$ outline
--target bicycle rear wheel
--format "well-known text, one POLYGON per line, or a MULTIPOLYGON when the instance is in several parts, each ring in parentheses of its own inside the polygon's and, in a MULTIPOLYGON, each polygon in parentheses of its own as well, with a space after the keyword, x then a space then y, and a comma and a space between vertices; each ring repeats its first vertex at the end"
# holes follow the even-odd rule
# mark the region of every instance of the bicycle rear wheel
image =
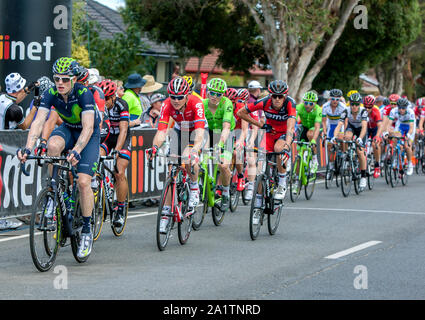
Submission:
POLYGON ((341 189, 344 197, 348 197, 350 193, 351 189, 352 181, 352 174, 351 169, 350 162, 346 160, 344 160, 341 167, 340 174, 341 189))
POLYGON ((99 181, 98 187, 94 192, 95 203, 94 208, 93 217, 91 221, 92 225, 93 235, 93 241, 96 241, 100 236, 102 229, 104 220, 105 208, 105 190, 103 185, 103 181, 99 181))
MULTIPOLYGON (((82 258, 78 257, 78 252, 82 236, 82 230, 84 222, 83 221, 82 211, 80 201, 80 197, 78 187, 75 193, 75 205, 74 212, 72 220, 72 229, 71 242, 72 252, 74 257, 77 262, 82 263, 86 262, 90 255, 82 258)), ((91 225, 91 231, 93 234, 93 225, 91 225)))
POLYGON ((408 168, 407 159, 405 159, 406 155, 403 157, 403 161, 402 172, 400 172, 401 180, 403 186, 406 186, 408 182, 408 178, 407 171, 408 168))
MULTIPOLYGON (((190 193, 189 184, 186 182, 183 187, 183 191, 180 191, 179 201, 181 205, 181 220, 178 224, 178 236, 180 244, 183 245, 188 241, 192 228, 193 214, 186 216, 189 207, 188 202, 190 193)), ((195 210, 196 212, 196 207, 195 210)))
POLYGON ((162 233, 160 229, 161 225, 161 221, 164 215, 162 214, 164 206, 166 205, 166 200, 168 196, 171 200, 173 196, 173 180, 170 176, 166 181, 161 197, 161 201, 158 210, 157 218, 156 235, 157 245, 160 251, 164 250, 168 242, 170 237, 174 219, 170 212, 167 218, 168 218, 168 223, 164 233, 162 233))
POLYGON ((274 201, 273 206, 273 212, 272 214, 268 214, 267 225, 268 223, 268 231, 270 235, 274 235, 276 232, 278 228, 283 208, 283 201, 279 200, 272 200, 274 201))
POLYGON ((260 207, 255 206, 256 202, 256 198, 257 194, 261 195, 264 202, 263 194, 266 189, 265 186, 265 182, 262 174, 257 176, 255 180, 253 194, 253 198, 251 202, 249 225, 250 236, 252 240, 256 240, 260 231, 261 226, 263 222, 264 216, 264 204, 260 207))
POLYGON ((328 189, 332 186, 332 182, 334 175, 334 169, 333 171, 330 167, 330 162, 328 162, 326 166, 325 181, 325 188, 328 189))
POLYGON ((373 160, 371 157, 368 157, 367 162, 367 176, 368 186, 369 190, 372 190, 374 185, 374 181, 375 179, 373 175, 374 175, 374 170, 375 168, 373 160))
MULTIPOLYGON (((125 202, 124 200, 125 206, 123 211, 124 215, 123 217, 124 221, 122 225, 123 226, 115 226, 113 223, 113 219, 111 219, 111 228, 113 232, 114 235, 118 237, 122 235, 123 234, 126 227, 127 220, 128 216, 129 202, 129 192, 128 190, 127 195, 125 202)), ((117 214, 116 210, 115 212, 114 210, 114 215, 117 214)))
POLYGON ((236 165, 233 170, 230 186, 229 190, 230 196, 230 210, 231 212, 235 212, 237 208, 241 192, 240 193, 237 189, 238 177, 238 173, 236 167, 236 165))
POLYGON ((290 198, 292 202, 296 202, 301 192, 302 187, 302 183, 299 172, 301 171, 301 157, 298 155, 296 158, 293 168, 290 171, 289 183, 290 191, 290 198))
POLYGON ((206 214, 208 210, 208 197, 207 190, 204 190, 204 184, 206 189, 206 187, 207 187, 204 181, 205 181, 206 177, 205 172, 201 169, 199 173, 198 179, 198 183, 200 192, 200 198, 202 205, 202 211, 200 210, 195 210, 195 211, 192 216, 192 226, 195 231, 200 229, 201 226, 204 220, 206 214))
POLYGON ((54 200, 54 196, 53 192, 49 191, 49 188, 45 188, 39 194, 35 203, 31 217, 29 236, 31 256, 34 264, 39 271, 45 272, 51 269, 56 259, 59 248, 59 242, 61 234, 61 215, 59 201, 56 197, 56 208, 53 208, 53 219, 48 219, 44 216, 47 212, 47 206, 49 202, 54 200))

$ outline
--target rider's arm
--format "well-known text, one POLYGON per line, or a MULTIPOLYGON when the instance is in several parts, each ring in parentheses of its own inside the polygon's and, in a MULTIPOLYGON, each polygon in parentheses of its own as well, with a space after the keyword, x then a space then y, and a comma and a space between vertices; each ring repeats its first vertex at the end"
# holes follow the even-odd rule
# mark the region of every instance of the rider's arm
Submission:
POLYGON ((203 143, 205 130, 204 128, 199 128, 194 130, 195 134, 194 145, 192 149, 192 150, 196 151, 200 151, 203 143))
POLYGON ((42 139, 48 140, 52 132, 55 128, 56 125, 60 125, 62 122, 57 112, 52 108, 50 112, 50 116, 49 117, 46 121, 42 131, 42 136, 41 134, 42 139))
POLYGON ((220 138, 220 143, 224 144, 226 143, 230 133, 231 124, 228 122, 223 122, 223 126, 220 138))
POLYGON ((287 121, 287 128, 286 139, 285 141, 287 145, 286 146, 287 148, 285 149, 289 150, 293 140, 294 130, 296 119, 291 117, 287 121))
POLYGON ((421 116, 418 127, 419 130, 423 130, 425 129, 424 127, 425 117, 423 117, 421 116))
POLYGON ((320 132, 320 128, 321 124, 320 122, 315 122, 313 136, 313 140, 316 140, 316 143, 319 136, 320 132))
POLYGON ((48 109, 44 108, 39 108, 37 115, 31 126, 28 136, 26 146, 27 149, 32 150, 43 129, 44 124, 46 120, 48 113, 48 109))
POLYGON ((75 151, 80 154, 84 149, 90 140, 91 137, 93 133, 94 127, 95 116, 95 112, 94 110, 92 111, 86 111, 81 113, 81 119, 82 129, 78 139, 73 149, 71 150, 75 151))
POLYGON ((127 135, 128 128, 129 126, 129 122, 127 121, 120 121, 119 128, 119 134, 117 140, 116 147, 115 145, 115 150, 121 150, 125 142, 127 135))
POLYGON ((367 126, 368 128, 367 120, 362 120, 361 125, 362 125, 361 130, 359 137, 359 138, 363 139, 365 136, 367 132, 367 126))
POLYGON ((24 122, 17 126, 20 129, 25 130, 29 128, 34 119, 34 117, 37 111, 37 107, 33 106, 30 111, 30 112, 27 117, 26 116, 24 122))
POLYGON ((257 105, 258 106, 256 109, 256 105, 253 104, 247 104, 249 105, 244 108, 241 108, 238 112, 237 114, 241 119, 246 121, 253 125, 258 127, 261 128, 262 126, 261 122, 258 121, 250 117, 249 113, 263 108, 258 104, 257 105))
MULTIPOLYGON (((246 140, 248 132, 249 125, 246 121, 241 119, 241 134, 239 138, 239 142, 243 143, 246 140)), ((257 126, 256 128, 255 126, 256 130, 258 130, 257 126)))

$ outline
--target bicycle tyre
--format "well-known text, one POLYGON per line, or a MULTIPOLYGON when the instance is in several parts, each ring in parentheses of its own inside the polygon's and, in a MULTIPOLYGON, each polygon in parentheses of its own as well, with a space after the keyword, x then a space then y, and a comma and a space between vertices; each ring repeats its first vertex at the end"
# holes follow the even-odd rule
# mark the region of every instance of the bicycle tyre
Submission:
POLYGON ((171 234, 171 230, 173 225, 174 220, 172 216, 169 216, 169 220, 167 227, 166 233, 162 234, 160 231, 160 227, 162 216, 162 210, 164 206, 166 198, 168 191, 173 192, 173 180, 170 176, 166 181, 164 188, 161 195, 161 201, 159 206, 158 209, 157 219, 156 234, 157 245, 159 250, 162 251, 166 248, 168 242, 171 234))
POLYGON ((344 160, 342 164, 341 171, 340 170, 341 187, 342 193, 344 197, 348 197, 350 193, 351 189, 352 181, 352 174, 351 170, 350 163, 349 161, 344 160))
MULTIPOLYGON (((74 213, 72 221, 72 229, 71 242, 72 252, 75 259, 78 263, 83 263, 87 261, 90 255, 82 258, 78 257, 78 252, 81 236, 83 225, 83 219, 81 209, 79 192, 77 187, 75 194, 75 204, 74 213)), ((93 232, 93 229, 90 231, 93 232)), ((92 224, 91 227, 92 229, 92 224)))
POLYGON ((368 189, 371 190, 373 189, 374 185, 374 181, 375 179, 373 174, 375 167, 374 169, 373 159, 369 158, 367 164, 367 175, 368 189))
MULTIPOLYGON (((129 191, 128 189, 127 195, 126 202, 125 200, 124 218, 124 222, 122 226, 118 227, 116 227, 113 223, 113 219, 111 219, 111 228, 115 236, 119 237, 123 234, 126 227, 127 219, 128 219, 129 201, 129 191)), ((116 214, 116 212, 113 213, 116 214)))
POLYGON ((274 235, 276 232, 279 226, 280 221, 283 208, 283 201, 279 200, 273 200, 274 202, 273 209, 273 214, 268 214, 267 220, 268 230, 268 231, 270 235, 274 235))
MULTIPOLYGON (((180 244, 182 245, 186 244, 190 236, 192 226, 193 218, 193 214, 192 214, 187 217, 185 215, 187 211, 188 207, 188 203, 190 194, 189 184, 187 182, 184 184, 185 192, 184 190, 185 195, 181 201, 181 205, 182 211, 181 213, 183 217, 182 216, 182 221, 178 222, 178 236, 180 244)), ((195 210, 196 212, 196 207, 195 210)))
POLYGON ((330 167, 330 162, 328 162, 326 166, 325 181, 325 188, 328 189, 332 186, 332 181, 334 176, 334 172, 330 167), (330 177, 330 179, 327 178, 330 177))
POLYGON ((103 182, 100 182, 98 187, 96 191, 97 193, 98 194, 94 193, 95 198, 94 213, 94 219, 90 220, 92 221, 93 237, 93 241, 97 241, 100 236, 102 229, 104 220, 105 210, 105 190, 103 186, 103 182))
POLYGON ((301 192, 302 186, 302 182, 300 178, 299 174, 296 173, 297 170, 301 171, 300 164, 301 166, 301 157, 298 155, 296 158, 294 165, 290 171, 289 184, 290 198, 292 202, 296 202, 301 192), (295 189, 298 192, 294 193, 295 189))
POLYGON ((316 173, 312 173, 311 171, 311 167, 312 159, 310 158, 307 168, 306 176, 307 183, 306 184, 304 187, 306 201, 311 199, 314 192, 316 181, 317 176, 316 173))
POLYGON ((262 174, 257 176, 255 180, 253 194, 253 198, 251 202, 250 216, 249 221, 249 228, 250 236, 252 240, 256 240, 259 234, 263 220, 264 216, 264 211, 263 206, 259 208, 255 208, 256 197, 260 184, 262 188, 261 194, 264 195, 265 186, 265 182, 262 174))
POLYGON ((199 187, 202 206, 202 211, 198 210, 195 210, 192 220, 192 226, 195 231, 199 230, 204 220, 206 214, 208 210, 208 197, 207 190, 205 190, 205 195, 204 192, 204 186, 205 172, 202 170, 200 170, 198 178, 198 183, 199 187), (202 198, 203 193, 204 194, 204 198, 202 200, 202 198))
POLYGON ((237 189, 237 185, 238 177, 237 179, 238 173, 235 165, 233 172, 229 189, 230 203, 230 210, 231 212, 235 212, 237 208, 238 205, 241 192, 240 193, 237 189), (234 181, 236 175, 236 184, 234 181))
POLYGON ((44 211, 48 200, 52 194, 49 190, 49 188, 46 188, 41 191, 36 200, 33 211, 31 215, 29 237, 31 257, 36 268, 41 272, 45 272, 51 269, 55 262, 59 248, 59 238, 61 234, 61 216, 59 202, 57 198, 57 208, 54 209, 56 220, 53 219, 57 231, 52 231, 51 235, 48 231, 43 231, 42 237, 43 248, 40 248, 41 252, 37 252, 36 236, 40 235, 38 228, 41 228, 42 223, 47 228, 47 221, 43 217, 40 222, 40 214, 39 210, 44 211), (55 240, 55 245, 51 247, 48 243, 50 236, 55 240), (46 261, 42 261, 41 255, 43 252, 46 256, 46 261))

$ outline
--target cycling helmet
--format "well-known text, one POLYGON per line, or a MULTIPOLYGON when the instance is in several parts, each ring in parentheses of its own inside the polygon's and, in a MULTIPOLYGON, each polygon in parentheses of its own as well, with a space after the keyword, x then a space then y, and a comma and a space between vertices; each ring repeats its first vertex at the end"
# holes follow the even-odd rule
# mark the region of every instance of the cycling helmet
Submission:
POLYGON ((282 80, 275 80, 271 82, 268 87, 268 91, 272 94, 281 94, 279 95, 287 94, 288 90, 288 86, 286 82, 282 80))
POLYGON ((409 100, 405 98, 401 98, 397 100, 397 107, 400 108, 404 109, 408 107, 410 104, 409 100))
POLYGON ((190 92, 190 87, 187 81, 182 77, 174 77, 169 83, 167 89, 168 94, 171 95, 186 95, 190 92))
POLYGON ((243 88, 237 91, 237 99, 238 99, 242 100, 246 102, 248 100, 249 96, 249 91, 247 89, 243 88))
POLYGON ((194 89, 195 83, 194 84, 192 76, 183 76, 183 77, 187 82, 189 86, 191 91, 194 89))
POLYGON ((232 101, 234 101, 235 100, 237 96, 238 90, 237 90, 233 88, 227 88, 226 93, 225 91, 225 96, 231 100, 232 101))
POLYGON ((389 97, 390 104, 392 102, 397 102, 400 97, 398 94, 391 94, 389 97))
POLYGON ((67 75, 72 76, 78 76, 80 73, 80 67, 78 63, 75 59, 67 57, 62 57, 58 59, 57 59, 53 65, 53 69, 52 67, 53 74, 67 75))
POLYGON ((425 97, 423 97, 416 100, 416 106, 418 106, 420 108, 425 106, 425 97))
POLYGON ((212 91, 220 93, 225 94, 227 89, 227 85, 225 81, 219 78, 214 78, 210 80, 207 85, 207 89, 210 91, 212 91))
POLYGON ((347 98, 350 98, 351 95, 355 93, 360 93, 356 90, 352 90, 347 93, 347 98))
POLYGON ((95 85, 101 88, 105 96, 105 98, 112 96, 116 93, 117 89, 117 85, 113 81, 109 79, 107 79, 95 84, 95 85))
POLYGON ((77 82, 83 83, 84 82, 88 80, 89 75, 89 71, 84 67, 80 67, 80 72, 77 78, 77 82))
POLYGON ((39 89, 40 87, 40 95, 41 95, 46 91, 52 87, 54 86, 54 84, 48 77, 44 76, 43 76, 36 81, 40 83, 39 89))
POLYGON ((317 93, 316 93, 313 91, 309 91, 304 94, 303 99, 305 101, 312 102, 316 102, 318 101, 318 97, 317 93))
POLYGON ((374 96, 373 95, 369 95, 365 97, 364 98, 363 102, 365 106, 365 107, 368 106, 374 107, 372 106, 374 105, 376 100, 374 96))
POLYGON ((384 98, 383 101, 383 105, 387 106, 388 105, 390 104, 390 100, 388 98, 384 98))
POLYGON ((349 101, 352 102, 360 102, 362 101, 362 97, 360 93, 354 93, 350 96, 349 101))
POLYGON ((339 98, 343 96, 343 92, 339 89, 332 89, 330 92, 330 97, 339 97, 339 98))

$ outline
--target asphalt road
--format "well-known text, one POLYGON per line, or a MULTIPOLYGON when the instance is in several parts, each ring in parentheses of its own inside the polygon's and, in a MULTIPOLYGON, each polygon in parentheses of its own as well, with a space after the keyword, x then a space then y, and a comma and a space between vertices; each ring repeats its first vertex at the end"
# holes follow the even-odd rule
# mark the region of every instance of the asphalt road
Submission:
POLYGON ((215 227, 209 213, 200 231, 193 231, 187 244, 183 246, 179 244, 176 229, 165 251, 158 251, 155 240, 156 208, 136 208, 131 213, 125 233, 121 238, 116 238, 106 223, 88 262, 79 265, 73 258, 70 247, 61 248, 54 269, 40 274, 33 265, 29 250, 28 230, 0 233, 0 299, 230 299, 425 299, 425 257, 424 253, 425 233, 425 207, 424 202, 425 176, 411 176, 407 187, 399 186, 393 189, 386 185, 383 179, 378 180, 373 191, 366 191, 358 196, 353 193, 347 198, 342 197, 340 189, 325 190, 324 184, 317 184, 312 200, 306 201, 302 194, 295 205, 288 200, 277 234, 270 237, 264 225, 257 241, 250 240, 248 225, 249 207, 239 207, 236 213, 227 213, 222 226, 215 227))

